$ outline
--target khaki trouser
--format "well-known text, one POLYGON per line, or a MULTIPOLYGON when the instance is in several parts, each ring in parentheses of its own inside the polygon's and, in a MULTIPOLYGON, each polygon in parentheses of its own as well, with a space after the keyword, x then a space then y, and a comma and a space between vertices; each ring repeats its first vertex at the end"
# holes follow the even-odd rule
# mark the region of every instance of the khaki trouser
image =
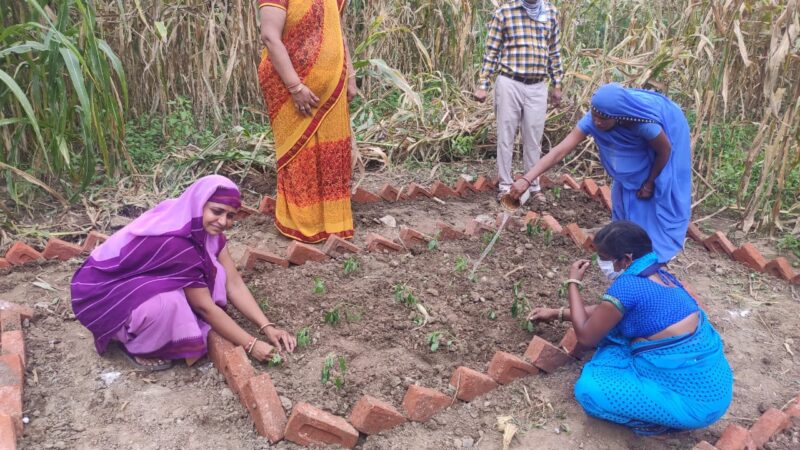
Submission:
MULTIPOLYGON (((513 183, 512 172, 512 160, 516 133, 521 124, 521 131, 523 154, 523 168, 526 173, 531 168, 540 160, 541 150, 541 140, 543 135, 548 97, 548 84, 544 82, 530 85, 499 75, 496 80, 495 87, 495 112, 497 123, 497 166, 500 191, 508 191, 513 183)), ((528 188, 532 193, 540 190, 538 179, 528 188)))

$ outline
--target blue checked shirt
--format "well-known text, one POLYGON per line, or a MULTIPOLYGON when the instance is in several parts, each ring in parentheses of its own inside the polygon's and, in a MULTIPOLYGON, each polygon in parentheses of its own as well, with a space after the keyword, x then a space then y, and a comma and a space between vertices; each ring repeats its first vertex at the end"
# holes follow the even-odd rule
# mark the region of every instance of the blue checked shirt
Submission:
POLYGON ((546 0, 541 0, 542 4, 541 10, 535 21, 529 17, 520 0, 513 0, 497 9, 489 26, 486 41, 486 50, 479 78, 479 89, 488 89, 490 78, 496 74, 499 64, 500 72, 525 77, 549 76, 554 87, 560 86, 563 73, 560 56, 560 42, 559 11, 546 0))

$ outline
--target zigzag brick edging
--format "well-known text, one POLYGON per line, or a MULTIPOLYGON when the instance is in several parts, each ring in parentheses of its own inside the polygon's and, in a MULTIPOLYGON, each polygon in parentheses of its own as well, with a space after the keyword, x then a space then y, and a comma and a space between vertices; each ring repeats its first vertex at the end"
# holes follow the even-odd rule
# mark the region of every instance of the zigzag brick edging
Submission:
POLYGON ((23 435, 23 402, 24 380, 26 361, 22 320, 32 318, 33 310, 26 306, 8 302, 0 301, 0 449, 15 449, 17 439, 23 435))

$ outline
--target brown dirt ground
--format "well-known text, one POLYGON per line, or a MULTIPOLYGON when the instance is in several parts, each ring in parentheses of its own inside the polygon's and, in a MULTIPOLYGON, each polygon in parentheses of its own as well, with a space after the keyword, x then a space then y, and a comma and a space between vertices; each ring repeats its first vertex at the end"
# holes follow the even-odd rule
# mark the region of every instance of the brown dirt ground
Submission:
MULTIPOLYGON (((318 406, 344 416, 361 393, 376 395, 398 406, 406 386, 414 382, 444 390, 453 367, 461 364, 483 370, 496 349, 521 354, 530 336, 510 315, 512 283, 519 280, 531 305, 561 305, 556 288, 570 262, 580 254, 559 236, 546 249, 543 235, 529 237, 513 230, 504 232, 473 283, 454 271, 456 257, 464 255, 474 261, 484 246, 482 238, 442 243, 436 251, 358 256, 360 271, 344 277, 341 260, 293 268, 287 272, 264 266, 246 277, 259 298, 268 300, 268 316, 294 331, 308 325, 315 341, 277 368, 257 367, 270 372, 286 401, 310 400, 318 406), (393 301, 392 285, 405 281, 435 320, 416 331, 409 310, 393 301), (348 370, 343 391, 319 384, 321 362, 330 351, 347 356, 348 370), (348 323, 343 310, 342 324, 335 328, 322 322, 323 312, 338 304, 361 315, 361 321, 348 323), (427 333, 440 330, 455 342, 451 350, 444 346, 434 353, 424 347, 427 333), (313 295, 313 277, 325 280, 327 294, 313 295), (498 314, 493 322, 487 318, 490 307, 498 314), (525 266, 505 279, 503 275, 520 266, 525 266)), ((494 426, 498 416, 513 415, 522 428, 511 448, 656 449, 687 449, 703 438, 713 443, 728 423, 751 424, 767 406, 781 407, 800 392, 800 372, 795 354, 800 350, 800 298, 793 287, 767 276, 751 274, 739 264, 709 254, 690 242, 671 268, 701 293, 711 319, 722 335, 735 376, 734 401, 726 416, 711 428, 655 439, 638 437, 621 428, 586 417, 572 396, 571 387, 580 372, 580 364, 570 365, 554 374, 530 377, 501 388, 469 404, 459 403, 425 424, 411 424, 362 441, 359 447, 373 449, 501 448, 501 435, 494 426)), ((206 359, 191 369, 182 364, 162 373, 137 374, 117 350, 98 357, 89 332, 73 319, 69 305, 69 279, 79 263, 33 265, 0 275, 0 299, 34 305, 38 315, 25 327, 28 362, 23 413, 30 419, 20 443, 21 448, 299 448, 285 441, 272 447, 253 432, 247 414, 206 359), (101 378, 116 371, 120 377, 107 385, 101 378), (49 283, 52 291, 31 284, 36 281, 49 283)), ((472 199, 447 201, 446 208, 432 201, 356 206, 360 243, 365 229, 391 236, 396 232, 372 220, 391 214, 398 222, 428 232, 436 219, 462 226, 468 218, 500 211, 489 193, 472 199)), ((241 254, 245 245, 255 245, 280 253, 286 245, 266 218, 250 218, 230 233, 231 252, 241 254)), ((775 449, 797 448, 797 428, 770 444, 775 449)), ((535 331, 555 343, 564 331, 560 326, 541 326, 535 331)), ((596 271, 590 275, 588 297, 593 297, 604 288, 596 271)), ((595 202, 588 224, 605 214, 595 202)), ((590 207, 569 206, 581 220, 590 207)))

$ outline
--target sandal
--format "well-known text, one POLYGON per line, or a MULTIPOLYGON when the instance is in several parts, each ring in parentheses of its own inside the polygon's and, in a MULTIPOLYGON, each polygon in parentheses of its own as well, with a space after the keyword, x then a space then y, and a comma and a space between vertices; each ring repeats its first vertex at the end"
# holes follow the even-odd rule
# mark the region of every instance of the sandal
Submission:
POLYGON ((120 344, 119 347, 124 355, 137 370, 144 371, 152 371, 150 372, 166 370, 172 368, 173 364, 173 360, 167 360, 155 359, 158 361, 164 361, 158 364, 144 364, 138 361, 136 356, 130 353, 124 346, 120 344))

